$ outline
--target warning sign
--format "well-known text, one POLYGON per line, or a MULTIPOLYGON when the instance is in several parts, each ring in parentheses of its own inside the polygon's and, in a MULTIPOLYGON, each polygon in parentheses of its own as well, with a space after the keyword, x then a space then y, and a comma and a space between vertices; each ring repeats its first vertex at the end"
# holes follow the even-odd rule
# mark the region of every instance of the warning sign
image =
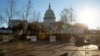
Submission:
POLYGON ((31 36, 31 42, 33 42, 37 41, 37 37, 35 36, 31 36))
POLYGON ((32 37, 30 36, 25 37, 28 39, 29 39, 32 37))
POLYGON ((3 36, 3 42, 8 42, 9 41, 9 37, 7 36, 3 36))
POLYGON ((56 36, 50 36, 50 42, 55 42, 56 40, 56 36))
POLYGON ((70 43, 71 43, 75 44, 76 40, 73 36, 70 38, 70 43))

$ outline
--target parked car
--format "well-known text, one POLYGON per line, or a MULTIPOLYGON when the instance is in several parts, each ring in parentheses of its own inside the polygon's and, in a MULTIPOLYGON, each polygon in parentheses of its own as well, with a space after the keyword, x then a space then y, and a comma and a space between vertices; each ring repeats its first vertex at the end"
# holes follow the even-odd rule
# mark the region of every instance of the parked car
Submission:
POLYGON ((98 48, 100 51, 100 45, 99 43, 98 48))
POLYGON ((89 45, 90 43, 90 39, 85 39, 87 40, 84 40, 85 45, 89 45))

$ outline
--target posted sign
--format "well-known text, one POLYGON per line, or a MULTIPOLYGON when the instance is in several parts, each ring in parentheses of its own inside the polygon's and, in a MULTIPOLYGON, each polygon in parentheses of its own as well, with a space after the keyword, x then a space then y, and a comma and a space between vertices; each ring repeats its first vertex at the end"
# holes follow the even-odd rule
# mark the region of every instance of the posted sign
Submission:
POLYGON ((71 37, 70 39, 70 43, 76 44, 75 43, 76 41, 74 37, 71 37))
POLYGON ((50 42, 55 42, 56 40, 56 36, 50 36, 50 42))
POLYGON ((28 36, 25 38, 30 39, 31 39, 31 36, 28 36))
POLYGON ((8 42, 9 41, 9 37, 7 36, 3 36, 3 42, 8 42))
POLYGON ((37 37, 35 36, 31 36, 31 42, 33 42, 37 41, 37 37))

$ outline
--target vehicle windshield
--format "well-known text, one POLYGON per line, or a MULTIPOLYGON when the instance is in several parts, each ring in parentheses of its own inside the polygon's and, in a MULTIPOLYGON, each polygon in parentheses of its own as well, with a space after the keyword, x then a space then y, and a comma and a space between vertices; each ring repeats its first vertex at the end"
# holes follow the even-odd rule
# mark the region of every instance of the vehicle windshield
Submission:
POLYGON ((100 56, 100 18, 100 1, 98 0, 0 0, 0 56, 100 56))

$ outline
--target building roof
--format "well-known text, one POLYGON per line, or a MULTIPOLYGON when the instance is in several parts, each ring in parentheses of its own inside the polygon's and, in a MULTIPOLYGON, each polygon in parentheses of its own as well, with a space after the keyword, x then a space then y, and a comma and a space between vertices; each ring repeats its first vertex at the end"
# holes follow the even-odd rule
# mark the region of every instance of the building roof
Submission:
POLYGON ((51 17, 55 18, 55 15, 52 9, 51 10, 51 6, 49 2, 48 10, 46 12, 44 17, 51 17))

